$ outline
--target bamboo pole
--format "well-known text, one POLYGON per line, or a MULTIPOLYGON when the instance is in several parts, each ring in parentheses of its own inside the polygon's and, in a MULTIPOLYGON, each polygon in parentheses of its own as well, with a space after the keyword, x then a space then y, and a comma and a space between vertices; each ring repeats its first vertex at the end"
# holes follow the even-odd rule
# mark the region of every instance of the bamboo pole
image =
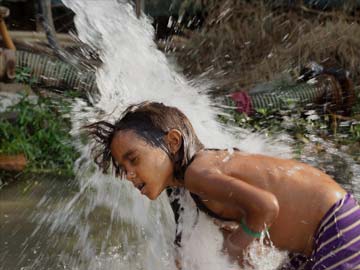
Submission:
POLYGON ((8 8, 1 6, 0 7, 0 33, 4 41, 5 45, 8 49, 15 50, 16 50, 16 48, 7 29, 4 19, 5 17, 9 16, 10 12, 8 8))

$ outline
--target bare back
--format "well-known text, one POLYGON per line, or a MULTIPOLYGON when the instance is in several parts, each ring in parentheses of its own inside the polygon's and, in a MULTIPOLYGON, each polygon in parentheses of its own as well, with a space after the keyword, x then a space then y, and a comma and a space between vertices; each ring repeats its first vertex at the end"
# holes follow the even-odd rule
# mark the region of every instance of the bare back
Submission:
MULTIPOLYGON (((207 151, 205 150, 198 153, 195 159, 188 169, 191 170, 191 167, 202 168, 211 168, 234 178, 271 193, 275 196, 278 201, 280 211, 276 219, 270 229, 270 236, 272 241, 276 247, 296 252, 300 252, 307 255, 311 254, 313 237, 322 218, 332 205, 347 193, 329 176, 317 169, 303 163, 292 160, 281 159, 262 155, 249 154, 238 151, 231 153, 227 151, 207 151)), ((216 201, 209 198, 203 198, 206 206, 220 216, 238 221, 242 211, 238 208, 223 202, 216 201)))

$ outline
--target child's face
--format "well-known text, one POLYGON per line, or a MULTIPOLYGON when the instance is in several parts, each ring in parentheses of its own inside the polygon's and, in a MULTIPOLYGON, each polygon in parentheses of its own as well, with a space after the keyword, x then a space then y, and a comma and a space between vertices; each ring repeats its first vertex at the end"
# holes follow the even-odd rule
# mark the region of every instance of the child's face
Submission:
POLYGON ((138 136, 134 131, 128 130, 123 130, 116 133, 111 143, 111 152, 113 157, 126 174, 126 178, 133 183, 135 187, 139 189, 142 194, 145 195, 152 200, 157 198, 163 190, 173 182, 173 164, 169 157, 162 149, 153 147, 151 146, 138 136))

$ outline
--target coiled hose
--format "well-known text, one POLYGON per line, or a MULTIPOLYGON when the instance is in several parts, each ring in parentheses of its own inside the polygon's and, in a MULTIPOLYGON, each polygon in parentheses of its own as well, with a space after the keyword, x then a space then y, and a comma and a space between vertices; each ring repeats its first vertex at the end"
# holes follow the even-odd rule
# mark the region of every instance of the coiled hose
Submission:
POLYGON ((79 91, 85 94, 94 94, 98 93, 94 71, 85 71, 72 65, 66 63, 59 60, 55 60, 47 56, 24 51, 17 50, 15 53, 16 57, 16 68, 23 68, 28 67, 31 71, 31 76, 36 78, 37 83, 47 87, 55 87, 61 89, 71 89, 79 91))

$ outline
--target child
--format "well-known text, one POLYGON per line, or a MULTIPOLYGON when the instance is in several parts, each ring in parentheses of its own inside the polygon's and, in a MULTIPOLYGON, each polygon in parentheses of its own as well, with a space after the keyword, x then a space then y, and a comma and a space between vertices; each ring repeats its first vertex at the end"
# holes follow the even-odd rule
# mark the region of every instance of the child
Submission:
MULTIPOLYGON (((271 240, 277 248, 305 256, 306 260, 301 269, 360 269, 360 209, 352 195, 348 194, 329 176, 319 170, 300 162, 261 155, 244 153, 236 149, 232 152, 227 150, 205 149, 197 137, 187 117, 178 109, 154 102, 146 102, 130 106, 115 124, 102 121, 86 126, 87 131, 98 143, 95 153, 95 161, 105 173, 111 165, 117 174, 128 179, 144 195, 153 201, 168 187, 183 187, 189 190, 199 207, 219 219, 236 221, 240 226, 227 234, 223 245, 231 256, 241 261, 243 252, 250 243, 261 236, 262 232, 268 231, 271 240)), ((302 256, 295 256, 287 269, 297 269, 295 264, 301 261, 302 256)))

